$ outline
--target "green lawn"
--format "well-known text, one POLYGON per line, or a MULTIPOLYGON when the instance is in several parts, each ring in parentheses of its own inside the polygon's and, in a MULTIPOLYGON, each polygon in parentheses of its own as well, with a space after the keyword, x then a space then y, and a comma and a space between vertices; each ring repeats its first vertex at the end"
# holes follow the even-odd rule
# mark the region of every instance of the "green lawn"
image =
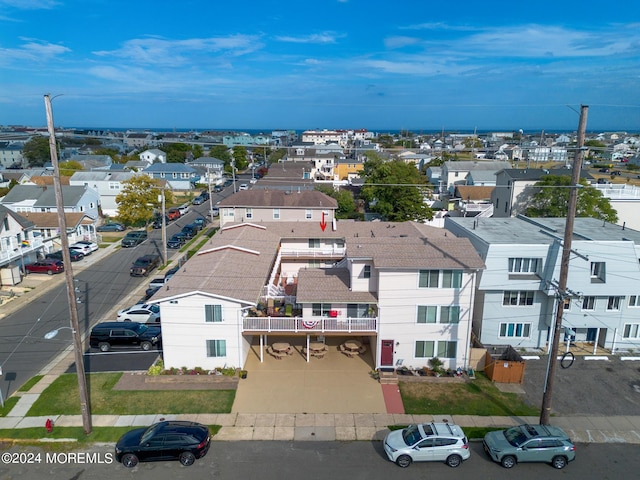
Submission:
POLYGON ((3 417, 7 415, 12 409, 15 406, 19 399, 19 397, 15 396, 9 398, 4 401, 4 407, 0 407, 0 417, 3 417))
POLYGON ((43 375, 36 375, 30 379, 17 390, 20 392, 27 392, 37 383, 43 378, 43 375))
POLYGON ((476 373, 476 379, 466 383, 400 382, 399 386, 406 414, 440 414, 494 416, 509 416, 513 415, 526 416, 536 416, 540 413, 539 409, 528 406, 516 394, 500 392, 482 373, 476 373))
MULTIPOLYGON (((230 413, 235 396, 235 390, 172 390, 126 391, 113 390, 113 386, 117 383, 122 373, 96 373, 87 375, 87 381, 92 414, 136 415, 161 413, 165 414, 230 413)), ((54 381, 43 393, 28 412, 28 416, 67 415, 80 415, 80 403, 77 385, 77 376, 73 374, 64 374, 54 381)))

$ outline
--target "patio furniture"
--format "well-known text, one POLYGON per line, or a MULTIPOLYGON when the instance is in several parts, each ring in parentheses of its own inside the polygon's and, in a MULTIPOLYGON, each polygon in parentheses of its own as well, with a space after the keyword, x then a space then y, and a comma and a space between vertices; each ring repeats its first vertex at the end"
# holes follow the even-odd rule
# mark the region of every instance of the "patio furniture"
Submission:
POLYGON ((310 342, 309 344, 309 348, 310 352, 325 352, 328 350, 327 345, 321 342, 310 342))
POLYGON ((357 352, 363 347, 362 343, 356 340, 348 340, 343 343, 345 350, 353 352, 357 352))
POLYGON ((274 352, 279 353, 289 354, 290 350, 291 352, 291 347, 289 343, 279 342, 281 343, 273 343, 271 347, 274 352))

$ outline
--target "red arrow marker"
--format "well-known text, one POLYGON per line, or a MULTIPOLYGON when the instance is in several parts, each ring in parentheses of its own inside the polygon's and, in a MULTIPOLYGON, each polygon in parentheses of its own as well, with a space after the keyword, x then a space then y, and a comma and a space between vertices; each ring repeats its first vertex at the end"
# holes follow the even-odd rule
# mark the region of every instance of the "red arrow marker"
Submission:
POLYGON ((325 219, 325 212, 322 212, 322 220, 320 224, 322 231, 325 231, 325 229, 327 225, 325 219))

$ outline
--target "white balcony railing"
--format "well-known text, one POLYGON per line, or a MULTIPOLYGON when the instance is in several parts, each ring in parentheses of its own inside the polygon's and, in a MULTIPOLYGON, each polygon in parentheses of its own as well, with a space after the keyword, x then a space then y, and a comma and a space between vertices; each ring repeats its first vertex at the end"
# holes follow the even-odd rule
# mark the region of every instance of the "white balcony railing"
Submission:
POLYGON ((268 316, 266 317, 245 317, 243 320, 243 331, 280 332, 343 332, 347 333, 356 332, 377 332, 377 318, 361 318, 339 317, 335 318, 317 317, 306 318, 298 317, 278 317, 268 316))
POLYGON ((324 258, 343 257, 346 252, 346 247, 328 247, 326 248, 302 248, 298 249, 286 248, 281 248, 281 256, 284 258, 293 258, 302 257, 306 258, 310 257, 315 258, 324 258))

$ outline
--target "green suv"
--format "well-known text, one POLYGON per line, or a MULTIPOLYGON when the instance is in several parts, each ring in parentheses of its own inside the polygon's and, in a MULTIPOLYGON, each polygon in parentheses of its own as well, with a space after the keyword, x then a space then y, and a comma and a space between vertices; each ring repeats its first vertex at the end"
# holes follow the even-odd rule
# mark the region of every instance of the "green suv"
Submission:
POLYGON ((526 424, 504 430, 490 432, 485 435, 483 442, 484 451, 494 460, 506 468, 511 468, 520 462, 547 462, 557 469, 563 469, 567 463, 574 460, 576 455, 576 448, 566 433, 558 427, 547 425, 534 425, 526 424))
POLYGON ((125 248, 134 247, 144 242, 147 238, 147 232, 143 230, 138 231, 132 231, 127 233, 123 238, 121 242, 121 246, 125 248))

